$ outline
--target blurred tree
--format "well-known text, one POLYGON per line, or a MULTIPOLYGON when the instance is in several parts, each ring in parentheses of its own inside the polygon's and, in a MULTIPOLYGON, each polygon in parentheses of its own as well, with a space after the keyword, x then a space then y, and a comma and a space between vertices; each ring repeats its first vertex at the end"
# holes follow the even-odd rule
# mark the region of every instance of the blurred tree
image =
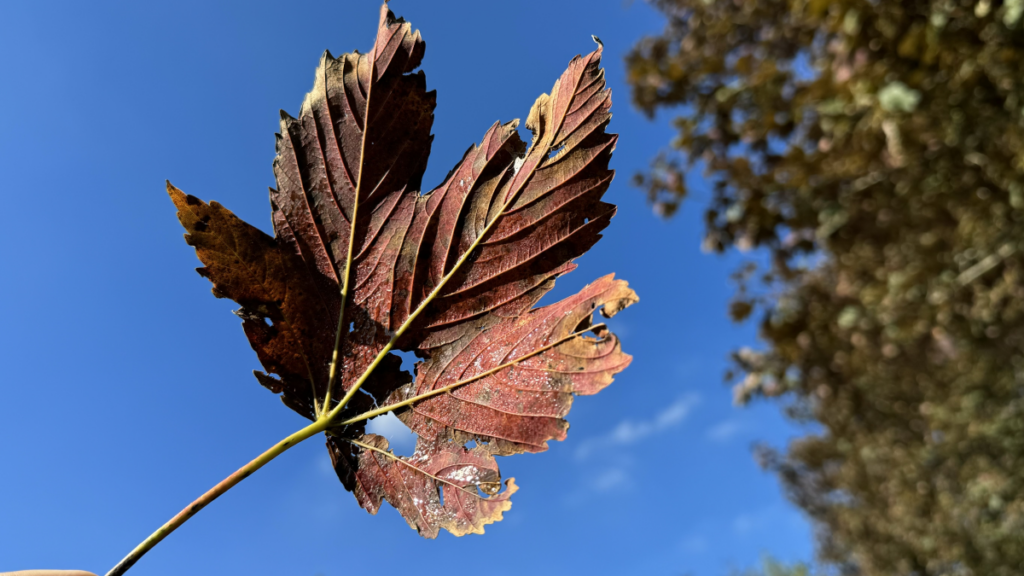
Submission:
POLYGON ((662 35, 642 39, 627 58, 634 100, 643 111, 675 110, 678 137, 638 180, 662 214, 670 215, 686 194, 685 171, 696 164, 704 169, 713 191, 706 213, 706 249, 715 250, 763 248, 771 261, 757 269, 751 264, 738 271, 739 287, 731 312, 737 321, 758 313, 766 349, 737 351, 734 361, 744 377, 735 390, 739 403, 758 396, 786 396, 789 416, 816 425, 816 433, 794 441, 784 454, 765 452, 766 464, 779 473, 792 499, 812 517, 818 529, 820 558, 851 575, 1024 575, 1024 168, 1024 0, 651 0, 669 19, 662 35))
POLYGON ((734 576, 811 576, 811 572, 809 567, 802 563, 798 563, 791 565, 784 564, 770 557, 766 557, 762 561, 760 569, 751 569, 743 571, 734 572, 734 576))

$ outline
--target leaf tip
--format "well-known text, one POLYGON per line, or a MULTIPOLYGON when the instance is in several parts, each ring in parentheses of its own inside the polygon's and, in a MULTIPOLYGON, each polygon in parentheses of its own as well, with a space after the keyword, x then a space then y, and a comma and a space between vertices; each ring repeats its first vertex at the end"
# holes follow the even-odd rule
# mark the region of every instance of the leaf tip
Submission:
POLYGON ((176 208, 180 211, 183 210, 188 203, 188 197, 184 192, 173 185, 169 180, 165 180, 166 190, 176 208))
POLYGON ((601 315, 606 318, 610 318, 614 316, 619 312, 635 303, 639 302, 639 298, 635 292, 630 288, 627 281, 614 278, 614 274, 610 274, 598 280, 598 282, 607 282, 614 285, 613 292, 605 302, 600 311, 601 315))
MULTIPOLYGON (((505 481, 506 489, 505 496, 510 496, 518 491, 519 487, 515 482, 515 477, 510 477, 505 481)), ((508 504, 511 506, 511 503, 508 504)))

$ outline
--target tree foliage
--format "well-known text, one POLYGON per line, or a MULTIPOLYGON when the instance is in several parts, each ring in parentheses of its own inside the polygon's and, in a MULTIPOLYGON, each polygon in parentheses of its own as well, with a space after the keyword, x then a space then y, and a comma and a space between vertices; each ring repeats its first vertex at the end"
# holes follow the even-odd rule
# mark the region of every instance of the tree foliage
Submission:
POLYGON ((421 180, 429 157, 435 95, 418 69, 426 48, 420 34, 384 6, 374 47, 366 54, 324 55, 296 119, 283 112, 274 168, 278 186, 270 192, 274 238, 246 223, 216 202, 206 203, 167 184, 189 242, 204 265, 198 272, 213 283, 213 295, 237 301, 244 330, 266 372, 256 372, 257 380, 314 425, 301 440, 323 430, 339 480, 374 515, 386 500, 424 537, 436 537, 442 527, 456 535, 482 533, 486 524, 500 520, 516 487, 510 478, 503 484, 495 456, 547 450, 547 441, 565 439, 573 396, 596 394, 631 362, 612 333, 591 319, 596 311, 608 317, 638 300, 625 282, 606 275, 560 303, 533 308, 558 277, 576 268, 571 262, 600 239, 616 208, 600 200, 614 176, 608 166, 617 136, 606 132, 612 103, 600 64, 602 49, 572 60, 551 91, 537 99, 525 123, 534 135, 529 147, 519 138, 516 121, 494 124, 433 191, 421 194, 421 180), (413 456, 391 453, 386 438, 365 433, 365 421, 392 411, 420 437, 413 456), (415 380, 402 369, 398 350, 416 353, 415 380))
POLYGON ((810 567, 803 563, 787 564, 766 556, 762 561, 760 567, 739 571, 734 571, 731 576, 813 576, 810 567))
POLYGON ((738 350, 734 359, 743 376, 736 399, 784 396, 791 417, 816 424, 820 431, 794 441, 784 454, 765 454, 796 502, 816 521, 821 558, 847 571, 869 575, 948 575, 1007 576, 1024 572, 1024 262, 1021 258, 1024 238, 1024 2, 981 0, 728 0, 652 0, 669 21, 662 35, 642 39, 627 59, 634 100, 643 110, 677 109, 677 139, 638 180, 662 212, 670 215, 686 194, 685 171, 702 166, 713 190, 706 212, 706 247, 716 251, 760 248, 771 257, 763 267, 744 266, 732 312, 736 320, 759 314, 765 350, 738 350))

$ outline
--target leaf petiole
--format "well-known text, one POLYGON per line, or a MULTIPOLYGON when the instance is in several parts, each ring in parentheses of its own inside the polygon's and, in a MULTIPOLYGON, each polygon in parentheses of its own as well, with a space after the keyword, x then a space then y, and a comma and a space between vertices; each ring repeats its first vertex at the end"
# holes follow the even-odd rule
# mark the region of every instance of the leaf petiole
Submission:
MULTIPOLYGON (((589 332, 604 328, 606 324, 598 323, 583 330, 577 331, 529 353, 474 376, 402 401, 365 412, 342 422, 332 424, 330 414, 323 414, 313 423, 287 437, 229 476, 191 503, 142 542, 114 567, 105 576, 120 576, 136 563, 142 556, 207 505, 272 460, 292 447, 332 426, 354 424, 384 414, 481 379, 546 351, 565 342, 589 332)), ((351 439, 345 439, 354 444, 367 449, 374 448, 351 439)), ((366 370, 366 375, 370 374, 376 366, 376 362, 366 370)), ((338 405, 343 407, 351 395, 347 395, 338 405)))
POLYGON ((220 482, 190 504, 148 537, 108 572, 105 576, 120 576, 135 564, 142 556, 207 505, 272 460, 292 447, 326 429, 328 424, 324 418, 319 420, 288 436, 220 482))

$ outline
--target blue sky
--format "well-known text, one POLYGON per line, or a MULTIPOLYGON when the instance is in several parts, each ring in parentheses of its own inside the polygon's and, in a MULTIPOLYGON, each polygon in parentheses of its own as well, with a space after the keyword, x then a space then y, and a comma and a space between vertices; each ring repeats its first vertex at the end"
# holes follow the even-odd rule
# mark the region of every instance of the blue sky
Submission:
MULTIPOLYGON (((162 186, 165 178, 202 199, 216 199, 245 219, 269 230, 268 198, 279 108, 296 115, 321 53, 370 49, 379 6, 375 1, 181 2, 9 2, 0 3, 0 103, 5 114, 0 133, 4 217, 0 232, 0 358, 4 366, 0 418, 0 571, 42 567, 82 568, 103 574, 144 537, 209 487, 304 423, 250 376, 258 365, 228 301, 213 299, 162 186)), ((424 65, 429 87, 438 91, 433 154, 424 185, 433 186, 494 121, 525 117, 537 95, 547 91, 574 55, 592 50, 591 33, 603 38, 614 101, 611 130, 621 135, 612 163, 619 173, 605 199, 620 207, 604 238, 556 288, 551 298, 565 296, 610 271, 628 280, 642 301, 611 321, 635 362, 606 391, 574 403, 569 438, 543 454, 501 459, 500 465, 521 487, 510 512, 482 536, 423 540, 388 506, 373 518, 337 482, 321 440, 311 440, 285 454, 203 511, 145 557, 130 573, 142 575, 217 574, 334 576, 414 570, 423 575, 483 571, 497 576, 529 573, 715 575, 753 564, 765 552, 787 560, 810 558, 812 542, 808 523, 785 501, 775 480, 755 466, 749 447, 757 439, 779 446, 796 433, 770 404, 736 409, 722 378, 729 349, 756 342, 753 328, 731 326, 725 312, 735 260, 700 253, 702 192, 671 222, 657 219, 629 180, 673 136, 665 119, 652 123, 630 107, 622 56, 642 34, 659 31, 663 21, 648 5, 619 0, 482 2, 393 0, 392 8, 420 29, 428 45, 424 65)), ((376 426, 401 446, 409 436, 386 422, 376 426)))

